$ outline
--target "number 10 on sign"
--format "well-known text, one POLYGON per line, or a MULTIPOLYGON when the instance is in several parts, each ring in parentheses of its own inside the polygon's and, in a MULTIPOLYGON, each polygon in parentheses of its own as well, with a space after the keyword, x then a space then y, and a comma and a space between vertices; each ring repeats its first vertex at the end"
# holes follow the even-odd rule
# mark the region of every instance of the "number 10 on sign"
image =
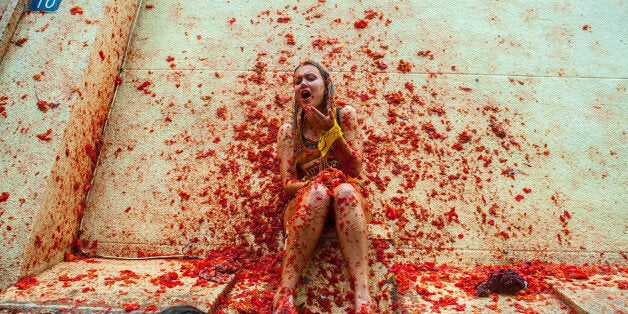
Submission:
POLYGON ((61 0, 31 0, 29 8, 29 10, 34 11, 42 11, 51 12, 56 11, 59 7, 61 0))

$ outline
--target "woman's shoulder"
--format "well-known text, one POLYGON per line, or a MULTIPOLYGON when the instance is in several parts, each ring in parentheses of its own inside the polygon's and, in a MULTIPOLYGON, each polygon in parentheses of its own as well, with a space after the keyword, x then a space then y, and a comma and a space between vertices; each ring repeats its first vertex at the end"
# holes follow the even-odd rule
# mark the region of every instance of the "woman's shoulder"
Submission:
POLYGON ((341 107, 337 112, 338 117, 337 118, 339 122, 343 128, 348 127, 351 125, 356 125, 358 118, 357 111, 354 107, 349 105, 344 105, 346 106, 341 107))
POLYGON ((292 137, 294 133, 294 127, 292 123, 286 123, 282 125, 281 125, 278 131, 278 137, 281 138, 292 137))
POLYGON ((356 108, 350 105, 346 104, 339 108, 340 113, 348 113, 355 114, 357 113, 356 108))
POLYGON ((339 114, 341 118, 352 118, 357 117, 357 111, 353 106, 349 105, 344 105, 344 106, 339 108, 338 111, 339 114))

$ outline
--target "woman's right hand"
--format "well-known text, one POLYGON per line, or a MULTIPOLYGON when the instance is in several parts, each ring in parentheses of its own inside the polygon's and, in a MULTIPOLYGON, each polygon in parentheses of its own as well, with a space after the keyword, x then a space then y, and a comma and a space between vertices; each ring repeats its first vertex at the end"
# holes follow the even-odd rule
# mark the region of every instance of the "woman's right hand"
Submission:
POLYGON ((316 108, 309 105, 304 107, 305 112, 304 115, 305 119, 309 121, 313 128, 318 130, 325 131, 329 130, 334 126, 334 122, 335 118, 334 112, 331 108, 326 115, 321 112, 316 108))

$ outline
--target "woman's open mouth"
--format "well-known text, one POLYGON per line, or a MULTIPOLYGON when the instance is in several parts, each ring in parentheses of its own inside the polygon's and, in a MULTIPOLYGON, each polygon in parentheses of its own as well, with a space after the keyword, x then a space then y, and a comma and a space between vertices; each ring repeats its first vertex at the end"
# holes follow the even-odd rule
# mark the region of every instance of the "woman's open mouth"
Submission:
POLYGON ((311 96, 311 92, 306 90, 302 90, 304 91, 301 91, 301 99, 305 100, 306 99, 310 98, 311 96))

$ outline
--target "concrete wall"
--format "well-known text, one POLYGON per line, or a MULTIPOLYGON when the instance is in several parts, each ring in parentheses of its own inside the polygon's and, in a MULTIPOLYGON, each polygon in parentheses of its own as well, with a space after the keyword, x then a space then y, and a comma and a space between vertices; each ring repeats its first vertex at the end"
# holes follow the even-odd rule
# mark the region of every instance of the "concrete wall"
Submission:
POLYGON ((4 107, 0 121, 0 190, 5 196, 0 204, 0 236, 4 249, 0 257, 0 289, 23 276, 34 274, 62 260, 65 252, 70 252, 72 242, 76 237, 83 210, 85 193, 89 188, 100 141, 101 133, 113 95, 116 79, 125 50, 137 6, 136 1, 111 0, 107 1, 63 1, 57 12, 44 14, 36 12, 25 14, 19 24, 0 69, 0 101, 4 107))
POLYGON ((357 1, 323 1, 317 3, 148 0, 141 9, 125 65, 125 77, 114 103, 82 228, 84 251, 103 255, 138 256, 170 254, 200 254, 209 249, 229 245, 276 250, 281 242, 281 215, 285 199, 281 197, 274 143, 278 126, 291 120, 291 72, 300 61, 310 58, 322 61, 332 72, 339 102, 356 106, 364 124, 366 169, 362 184, 374 214, 372 237, 390 239, 397 253, 395 257, 468 264, 537 258, 574 262, 626 262, 627 239, 626 158, 626 31, 624 19, 626 4, 619 2, 554 1, 539 3, 491 1, 398 1, 381 5, 357 1))

